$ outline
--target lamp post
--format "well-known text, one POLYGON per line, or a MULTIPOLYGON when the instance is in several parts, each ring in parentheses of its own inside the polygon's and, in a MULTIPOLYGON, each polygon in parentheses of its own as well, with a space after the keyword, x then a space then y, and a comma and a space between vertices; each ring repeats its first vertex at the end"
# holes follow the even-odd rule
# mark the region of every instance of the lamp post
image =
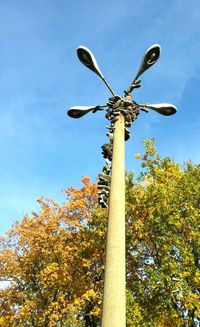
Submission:
POLYGON ((101 72, 94 56, 88 48, 82 46, 77 49, 77 55, 82 64, 83 64, 97 74, 103 81, 112 94, 112 96, 106 104, 102 106, 85 106, 71 107, 67 114, 73 118, 79 118, 90 112, 94 113, 102 110, 106 107, 106 117, 110 122, 109 131, 107 135, 109 138, 109 143, 102 145, 102 153, 105 160, 105 165, 101 174, 99 174, 98 184, 99 204, 102 208, 108 208, 108 220, 104 285, 102 316, 101 327, 125 327, 126 325, 125 270, 125 162, 124 158, 125 154, 124 147, 124 141, 129 139, 130 133, 128 129, 141 111, 148 112, 149 108, 163 115, 168 116, 176 113, 176 107, 168 103, 156 104, 137 104, 131 97, 131 93, 135 88, 139 88, 141 84, 140 76, 157 61, 160 55, 160 46, 156 44, 147 49, 142 60, 137 74, 133 81, 128 89, 124 91, 124 96, 117 96, 112 89, 101 72))

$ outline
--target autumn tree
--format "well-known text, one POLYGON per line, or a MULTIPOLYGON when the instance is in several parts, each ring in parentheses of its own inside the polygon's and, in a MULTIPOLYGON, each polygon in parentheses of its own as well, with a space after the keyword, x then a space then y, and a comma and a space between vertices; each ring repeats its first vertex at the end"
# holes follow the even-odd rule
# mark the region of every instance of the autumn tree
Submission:
POLYGON ((144 156, 136 155, 142 162, 142 166, 145 171, 139 175, 138 183, 133 183, 131 176, 127 176, 127 252, 127 286, 131 292, 133 305, 137 305, 140 322, 130 321, 129 326, 156 326, 160 327, 169 326, 198 326, 200 315, 199 288, 200 274, 199 267, 200 259, 199 255, 200 235, 199 228, 200 206, 200 166, 188 162, 182 167, 169 158, 161 159, 157 152, 153 141, 146 141, 146 151, 144 156))
MULTIPOLYGON (((65 191, 66 201, 61 205, 52 200, 41 198, 39 201, 41 208, 39 213, 33 213, 30 217, 26 216, 19 222, 15 223, 6 236, 1 238, 0 261, 0 280, 9 281, 8 286, 0 290, 0 326, 18 326, 95 327, 100 325, 100 319, 103 284, 107 217, 107 210, 99 208, 97 204, 97 186, 84 177, 82 189, 70 188, 65 191)), ((156 151, 154 141, 145 141, 146 150, 143 156, 136 154, 137 159, 141 161, 143 171, 134 182, 132 173, 126 174, 126 211, 127 277, 127 326, 166 327, 198 326, 199 316, 199 228, 198 221, 200 210, 200 166, 187 162, 183 167, 169 158, 161 158, 156 151)))
POLYGON ((89 235, 90 231, 87 226, 92 216, 92 210, 97 202, 96 195, 96 185, 90 183, 89 178, 83 178, 83 189, 70 188, 65 192, 68 199, 61 207, 54 201, 42 198, 38 200, 41 206, 40 214, 33 213, 31 217, 24 217, 21 222, 16 223, 8 233, 6 238, 1 238, 0 276, 1 280, 10 281, 9 287, 1 289, 0 312, 0 326, 75 326, 79 327, 92 322, 99 313, 97 306, 99 299, 99 289, 98 284, 102 279, 102 255, 94 238, 89 235), (99 261, 99 268, 94 262, 99 261))

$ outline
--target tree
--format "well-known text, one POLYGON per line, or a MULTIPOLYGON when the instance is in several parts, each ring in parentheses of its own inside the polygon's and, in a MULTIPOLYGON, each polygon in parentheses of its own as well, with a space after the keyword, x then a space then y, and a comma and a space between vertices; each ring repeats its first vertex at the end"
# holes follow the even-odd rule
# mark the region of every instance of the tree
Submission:
MULTIPOLYGON (((95 260, 95 252, 98 245, 94 243, 93 239, 87 240, 87 235, 83 231, 91 218, 93 208, 96 202, 96 185, 91 185, 89 178, 83 178, 83 188, 79 190, 71 188, 65 192, 69 200, 60 206, 54 201, 42 198, 38 200, 41 206, 40 214, 33 213, 31 217, 25 216, 22 221, 14 224, 12 228, 7 234, 7 238, 1 238, 0 271, 0 276, 1 280, 10 281, 10 285, 5 289, 1 290, 0 315, 0 326, 77 326, 82 326, 84 321, 88 321, 87 315, 95 306, 91 303, 98 301, 98 291, 95 291, 91 285, 92 271, 88 267, 91 252, 93 256, 90 261, 95 260), (86 246, 87 241, 90 243, 86 246), (84 315, 82 313, 84 307, 84 315)), ((97 253, 98 258, 101 253, 97 253)))
MULTIPOLYGON (((199 231, 200 197, 200 166, 188 162, 182 167, 169 158, 161 159, 157 153, 153 141, 146 141, 146 152, 143 157, 137 156, 142 162, 142 167, 146 169, 138 178, 139 183, 133 184, 131 179, 128 180, 127 195, 127 276, 128 289, 132 292, 133 298, 141 309, 142 321, 141 326, 197 326, 199 314, 199 256, 200 235, 199 231)), ((135 326, 134 322, 129 326, 135 326)))
MULTIPOLYGON (((10 281, 9 285, 0 291, 0 326, 35 326, 80 327, 84 326, 93 327, 99 326, 100 319, 103 285, 107 213, 107 209, 100 209, 97 204, 97 185, 91 183, 88 177, 84 177, 82 189, 72 188, 65 191, 66 201, 61 205, 52 200, 42 198, 38 200, 41 207, 40 212, 24 217, 21 222, 15 223, 5 238, 1 238, 0 267, 0 279, 10 281)), ((188 162, 182 167, 169 158, 161 158, 156 151, 154 141, 145 141, 146 149, 144 156, 135 155, 142 163, 143 171, 135 182, 132 173, 127 173, 126 178, 127 284, 127 326, 162 327, 197 326, 199 305, 199 254, 198 250, 200 241, 198 221, 200 210, 200 166, 188 162)))

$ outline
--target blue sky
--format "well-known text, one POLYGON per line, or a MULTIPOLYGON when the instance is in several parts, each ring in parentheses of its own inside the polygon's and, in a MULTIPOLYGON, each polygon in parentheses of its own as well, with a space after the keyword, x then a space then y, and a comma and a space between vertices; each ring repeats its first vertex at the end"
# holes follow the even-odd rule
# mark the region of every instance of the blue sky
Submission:
POLYGON ((149 114, 141 113, 131 130, 131 139, 126 142, 126 170, 134 170, 137 174, 140 168, 133 154, 144 151, 142 140, 155 137, 159 151, 162 156, 169 156, 181 163, 189 159, 196 163, 200 163, 200 99, 199 95, 200 85, 200 35, 199 31, 200 19, 200 2, 196 0, 187 1, 183 0, 152 1, 146 0, 106 0, 96 1, 28 0, 0 0, 0 164, 1 179, 0 196, 0 234, 4 233, 15 220, 19 220, 26 214, 38 209, 36 199, 43 195, 61 202, 65 199, 60 191, 70 186, 81 186, 81 176, 90 176, 93 182, 101 171, 104 163, 101 153, 101 145, 106 142, 107 122, 102 112, 88 115, 79 120, 70 119, 66 114, 68 108, 75 105, 91 105, 104 104, 110 95, 101 80, 96 75, 80 64, 76 55, 76 48, 83 44, 93 52, 102 71, 117 94, 122 95, 123 90, 128 87, 136 73, 143 55, 147 48, 154 43, 159 43, 162 49, 161 56, 158 62, 142 76, 142 87, 134 92, 134 99, 140 103, 149 103, 170 102, 176 105, 179 111, 176 115, 167 118, 151 111, 149 114))

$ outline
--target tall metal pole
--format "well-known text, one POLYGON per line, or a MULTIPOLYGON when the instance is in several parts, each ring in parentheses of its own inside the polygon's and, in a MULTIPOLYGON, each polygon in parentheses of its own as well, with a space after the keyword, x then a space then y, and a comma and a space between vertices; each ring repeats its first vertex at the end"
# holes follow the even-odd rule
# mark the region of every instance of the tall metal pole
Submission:
POLYGON ((125 285, 125 174, 124 127, 124 117, 121 113, 118 120, 115 124, 113 145, 112 168, 109 209, 106 250, 105 276, 104 283, 103 305, 102 318, 102 327, 126 327, 126 308, 125 285))

